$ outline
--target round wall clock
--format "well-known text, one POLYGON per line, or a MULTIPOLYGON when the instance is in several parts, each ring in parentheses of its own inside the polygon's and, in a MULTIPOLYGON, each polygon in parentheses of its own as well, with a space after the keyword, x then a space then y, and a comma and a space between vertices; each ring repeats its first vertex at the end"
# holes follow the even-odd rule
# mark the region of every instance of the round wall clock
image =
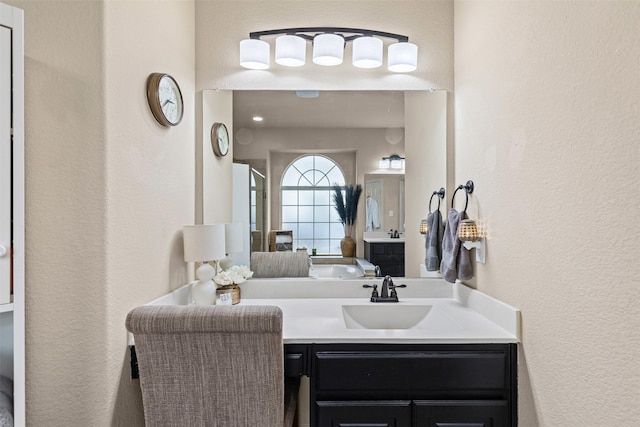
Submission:
POLYGON ((226 127, 223 123, 214 123, 211 130, 211 142, 213 150, 216 155, 220 157, 225 156, 228 154, 230 144, 229 139, 228 131, 226 127))
POLYGON ((181 122, 183 115, 183 98, 179 86, 173 77, 167 74, 161 73, 151 73, 147 80, 147 95, 148 101, 152 114, 159 123, 164 126, 175 126, 181 122))

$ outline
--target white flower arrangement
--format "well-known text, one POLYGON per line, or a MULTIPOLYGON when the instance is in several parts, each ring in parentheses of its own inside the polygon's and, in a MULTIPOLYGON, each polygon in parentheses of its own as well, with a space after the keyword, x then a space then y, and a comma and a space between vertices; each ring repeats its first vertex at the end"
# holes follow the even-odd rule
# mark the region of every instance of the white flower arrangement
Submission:
POLYGON ((228 269, 218 273, 213 279, 216 284, 220 286, 232 285, 234 284, 238 285, 244 283, 248 279, 252 277, 253 273, 247 266, 238 266, 234 265, 228 269))

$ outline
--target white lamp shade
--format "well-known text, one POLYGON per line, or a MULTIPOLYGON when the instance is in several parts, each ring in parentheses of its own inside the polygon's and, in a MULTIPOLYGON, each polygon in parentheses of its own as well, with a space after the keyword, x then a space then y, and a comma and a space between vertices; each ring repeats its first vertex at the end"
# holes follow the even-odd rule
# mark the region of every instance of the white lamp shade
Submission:
POLYGON ((390 163, 390 167, 393 169, 401 169, 402 167, 402 159, 391 159, 390 163))
POLYGON ((369 36, 357 37, 353 42, 352 62, 355 67, 368 69, 380 67, 383 62, 383 43, 381 39, 369 36))
POLYGON ((295 67, 303 66, 305 64, 306 54, 306 41, 301 37, 293 35, 285 35, 277 38, 275 48, 275 62, 281 65, 295 67))
POLYGON ((183 227, 184 255, 185 262, 201 262, 219 260, 225 257, 225 228, 224 224, 212 224, 210 225, 189 225, 183 227))
POLYGON ((389 45, 388 50, 388 70, 395 72, 410 72, 416 70, 417 66, 417 45, 407 42, 400 42, 389 45))
POLYGON ((267 42, 257 39, 247 39, 240 42, 240 65, 245 68, 260 70, 268 69, 270 65, 270 46, 267 42))
POLYGON ((313 44, 313 62, 316 64, 326 66, 333 66, 341 64, 343 61, 344 47, 344 37, 334 34, 321 34, 314 37, 313 44))
POLYGON ((382 159, 380 160, 379 161, 379 166, 378 164, 379 169, 388 169, 390 166, 390 160, 388 159, 382 159))
POLYGON ((243 250, 243 231, 241 223, 226 223, 225 226, 225 246, 227 254, 242 252, 243 250))

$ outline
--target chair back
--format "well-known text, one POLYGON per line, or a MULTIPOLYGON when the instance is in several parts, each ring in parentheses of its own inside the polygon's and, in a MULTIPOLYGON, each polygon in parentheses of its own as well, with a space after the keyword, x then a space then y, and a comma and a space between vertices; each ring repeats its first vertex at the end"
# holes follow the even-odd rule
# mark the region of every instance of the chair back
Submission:
POLYGON ((284 417, 284 369, 282 331, 282 313, 280 308, 272 306, 143 306, 133 309, 127 316, 126 327, 134 336, 146 426, 198 426, 217 427, 282 426, 284 417))

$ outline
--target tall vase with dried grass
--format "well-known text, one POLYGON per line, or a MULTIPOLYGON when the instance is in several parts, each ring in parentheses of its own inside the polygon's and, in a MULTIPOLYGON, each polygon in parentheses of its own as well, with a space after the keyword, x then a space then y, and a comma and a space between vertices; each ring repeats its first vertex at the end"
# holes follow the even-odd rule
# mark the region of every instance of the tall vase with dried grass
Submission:
POLYGON ((341 186, 333 184, 333 199, 337 213, 344 228, 345 232, 345 236, 341 241, 341 251, 343 257, 355 257, 356 243, 352 236, 355 228, 355 224, 357 217, 358 204, 362 192, 362 188, 359 184, 355 186, 351 185, 341 186), (342 193, 344 190, 344 198, 342 193))

